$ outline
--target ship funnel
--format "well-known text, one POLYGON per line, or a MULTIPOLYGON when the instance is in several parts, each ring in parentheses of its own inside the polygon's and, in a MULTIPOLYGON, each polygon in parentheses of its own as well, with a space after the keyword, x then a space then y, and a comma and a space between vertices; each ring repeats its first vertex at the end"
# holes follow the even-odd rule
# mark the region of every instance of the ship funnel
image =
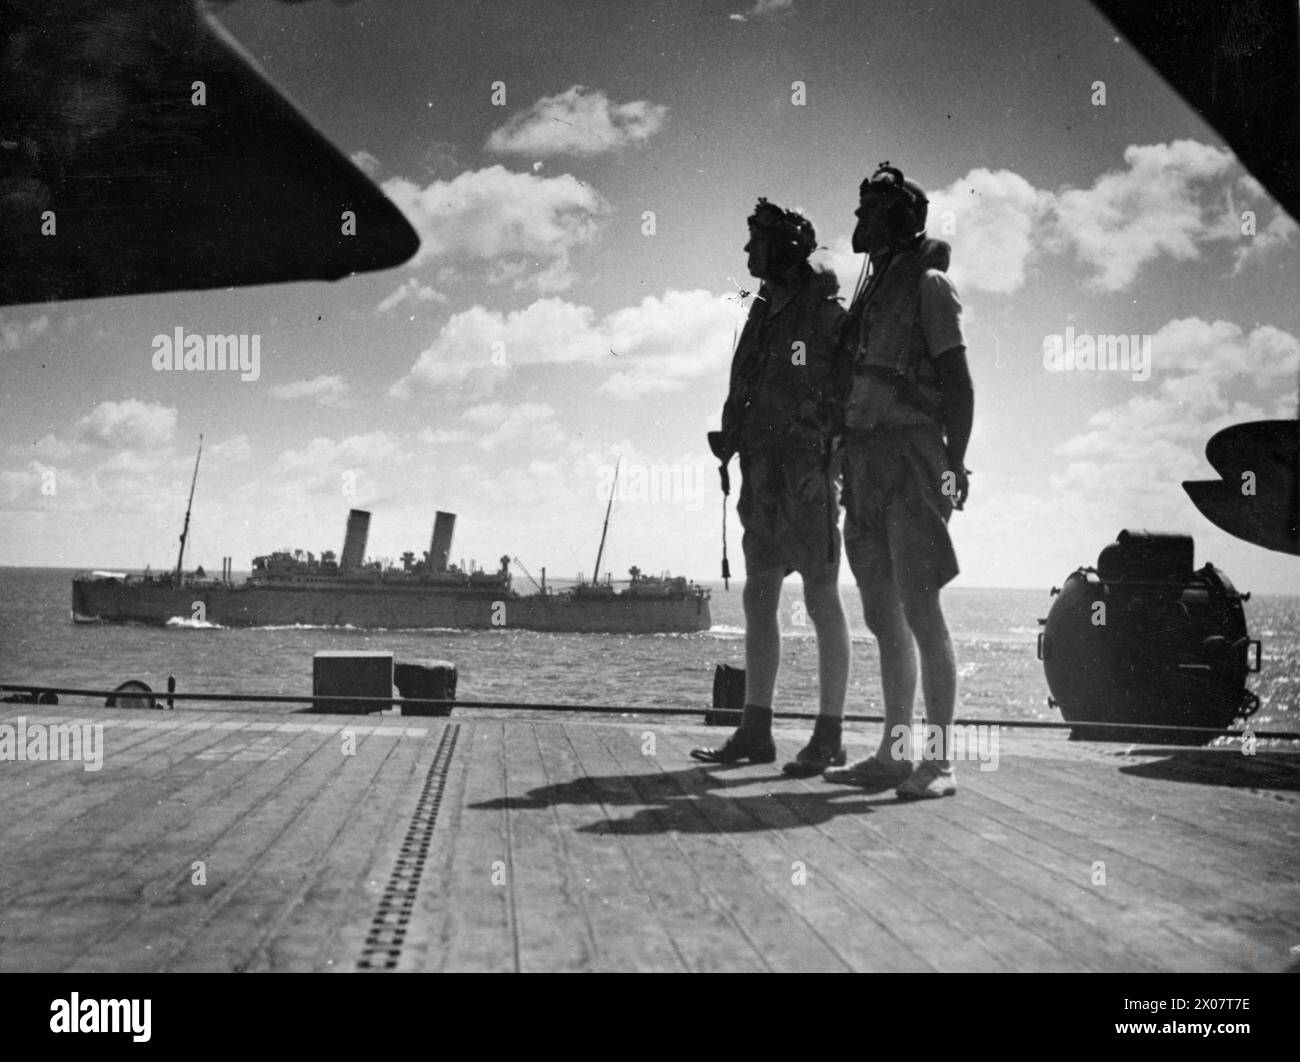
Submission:
POLYGON ((362 566, 367 543, 370 513, 366 511, 354 509, 349 512, 347 523, 345 540, 339 568, 341 573, 346 573, 359 570, 362 566))
POLYGON ((430 548, 430 565, 434 571, 443 572, 447 570, 450 551, 456 520, 456 514, 438 511, 435 518, 430 548))

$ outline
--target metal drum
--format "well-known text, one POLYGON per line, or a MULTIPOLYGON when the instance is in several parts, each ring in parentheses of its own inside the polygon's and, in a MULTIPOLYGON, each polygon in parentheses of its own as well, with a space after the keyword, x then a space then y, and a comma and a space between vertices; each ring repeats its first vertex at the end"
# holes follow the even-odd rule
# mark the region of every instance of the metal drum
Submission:
MULTIPOLYGON (((1191 536, 1124 530, 1100 554, 1096 568, 1079 568, 1052 592, 1055 599, 1039 635, 1038 652, 1051 693, 1050 702, 1068 722, 1148 724, 1167 727, 1227 728, 1237 717, 1248 717, 1258 709, 1258 697, 1246 688, 1246 675, 1259 670, 1261 644, 1249 637, 1242 603, 1250 597, 1237 592, 1224 574, 1209 563, 1194 571, 1191 536)), ((1214 736, 1179 730, 1131 730, 1091 726, 1074 728, 1071 739, 1205 744, 1214 736)))

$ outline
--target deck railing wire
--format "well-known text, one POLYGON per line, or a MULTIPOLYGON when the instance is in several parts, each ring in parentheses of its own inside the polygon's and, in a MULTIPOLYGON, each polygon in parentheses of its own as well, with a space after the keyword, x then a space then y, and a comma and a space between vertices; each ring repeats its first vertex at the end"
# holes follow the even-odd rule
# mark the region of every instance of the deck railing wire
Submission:
MULTIPOLYGON (((153 701, 159 707, 181 701, 244 704, 270 703, 328 707, 333 704, 373 706, 374 710, 409 705, 426 715, 429 707, 632 715, 696 716, 725 709, 697 707, 547 703, 453 699, 240 693, 189 693, 177 691, 156 691, 152 692, 101 690, 0 682, 0 693, 27 694, 35 702, 42 694, 116 700, 118 708, 142 707, 141 702, 153 701)), ((955 718, 953 726, 994 726, 1027 729, 1063 729, 1195 733, 1211 736, 1240 737, 1248 731, 1257 739, 1300 740, 1300 733, 1246 729, 1239 730, 1145 723, 968 718, 955 718)), ((776 719, 815 720, 818 713, 779 710, 774 713, 776 719)), ((884 723, 883 715, 845 713, 845 722, 884 723)), ((55 707, 51 705, 32 704, 36 707, 55 707)), ((25 702, 9 702, 16 706, 25 702)))

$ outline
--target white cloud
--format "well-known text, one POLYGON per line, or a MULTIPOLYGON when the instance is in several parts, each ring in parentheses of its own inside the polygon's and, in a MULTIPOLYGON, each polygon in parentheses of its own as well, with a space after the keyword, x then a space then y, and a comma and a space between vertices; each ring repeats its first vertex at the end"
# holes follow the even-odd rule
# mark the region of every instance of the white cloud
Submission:
POLYGON ((358 150, 350 156, 351 161, 368 176, 372 178, 380 171, 381 165, 378 159, 368 151, 358 150))
POLYGON ((392 466, 405 462, 408 458, 396 437, 384 431, 377 431, 336 440, 323 437, 314 438, 304 449, 285 451, 275 460, 272 471, 282 477, 282 485, 291 488, 325 493, 340 492, 349 487, 358 496, 367 495, 392 466))
POLYGON ((1300 230, 1300 226, 1281 210, 1277 209, 1268 224, 1253 236, 1242 235, 1243 244, 1236 250, 1232 275, 1238 275, 1249 263, 1265 257, 1276 247, 1289 243, 1300 230))
POLYGON ((489 429, 478 438, 477 444, 480 449, 491 451, 508 444, 525 444, 528 452, 535 453, 556 447, 564 441, 564 433, 554 419, 555 409, 548 404, 526 402, 510 406, 497 402, 470 407, 462 417, 480 429, 489 429))
POLYGON ((124 449, 159 448, 170 444, 177 419, 177 409, 134 399, 128 399, 121 402, 101 401, 92 411, 77 422, 76 430, 80 439, 89 443, 124 449))
POLYGON ((40 459, 51 462, 60 460, 70 455, 77 447, 51 433, 30 444, 16 444, 9 447, 10 452, 21 455, 31 454, 40 459))
POLYGON ((470 441, 474 437, 468 432, 461 429, 435 429, 426 427, 418 432, 416 437, 418 441, 430 445, 456 444, 470 441))
POLYGON ((1027 180, 1008 170, 990 171, 979 167, 945 188, 929 193, 928 233, 951 244, 953 248, 951 275, 959 290, 973 289, 1000 294, 1012 293, 1024 285, 1027 263, 1035 251, 1035 235, 1053 203, 1050 194, 1035 189, 1027 180))
POLYGON ((423 285, 413 276, 378 304, 377 311, 381 313, 388 311, 405 301, 411 300, 419 302, 432 301, 445 304, 448 300, 446 295, 427 285, 423 285))
POLYGON ((1106 172, 1087 189, 1064 190, 1055 197, 1054 239, 1058 246, 1071 248, 1077 257, 1095 271, 1091 283, 1102 291, 1117 291, 1131 283, 1143 266, 1165 254, 1179 261, 1199 258, 1199 242, 1225 236, 1220 218, 1215 218, 1203 200, 1209 183, 1224 175, 1235 162, 1232 153, 1187 139, 1166 144, 1130 145, 1125 151, 1126 170, 1106 172))
POLYGON ((338 409, 349 408, 350 387, 338 374, 328 374, 309 379, 301 380, 271 388, 271 394, 278 399, 288 401, 303 399, 309 399, 324 407, 338 409))
POLYGON ((0 470, 0 501, 7 512, 25 512, 56 511, 62 514, 90 511, 97 506, 99 490, 92 478, 39 461, 30 461, 22 470, 0 470))
MULTIPOLYGON (((1101 174, 1088 188, 1040 189, 1010 170, 975 169, 946 187, 929 193, 928 235, 953 244, 951 275, 959 288, 1007 295, 1020 289, 1035 258, 1048 254, 1072 254, 1091 271, 1090 285, 1101 292, 1119 291, 1134 282, 1143 267, 1165 255, 1176 260, 1198 259, 1207 244, 1247 240, 1235 253, 1234 275, 1248 263, 1292 239, 1298 227, 1280 209, 1253 238, 1240 234, 1241 218, 1221 180, 1237 163, 1232 153, 1187 139, 1165 144, 1131 145, 1124 151, 1125 167, 1101 174)), ((840 239, 825 256, 847 290, 854 260, 847 239, 840 239)), ((1257 182, 1245 174, 1236 184, 1247 197, 1263 196, 1257 182)))
POLYGON ((486 149, 493 152, 520 154, 535 158, 563 154, 588 157, 608 152, 620 152, 631 145, 644 142, 662 128, 668 108, 642 100, 614 106, 603 92, 575 85, 564 92, 541 98, 527 109, 514 115, 501 127, 493 131, 487 140, 486 149))
POLYGON ((505 314, 476 306, 450 317, 430 346, 422 352, 409 373, 389 391, 402 398, 421 388, 435 389, 449 383, 466 383, 489 387, 514 367, 542 364, 599 363, 612 373, 601 389, 620 398, 633 398, 649 393, 679 390, 689 380, 724 371, 729 363, 734 332, 743 313, 732 300, 703 290, 686 291, 668 290, 662 297, 648 296, 637 305, 620 309, 598 319, 593 309, 554 298, 540 299, 524 309, 505 314))
POLYGON ((0 314, 0 353, 19 350, 33 339, 47 332, 50 322, 48 315, 42 315, 25 323, 8 320, 0 314))
POLYGON ((866 261, 866 256, 857 253, 852 250, 850 235, 841 235, 828 247, 818 249, 810 258, 810 262, 816 266, 820 265, 834 273, 839 283, 840 293, 843 297, 846 308, 851 301, 858 281, 866 261))
POLYGON ((222 464, 247 462, 251 457, 252 453, 251 443, 247 434, 242 433, 210 447, 210 455, 222 464))
POLYGON ((1230 425, 1271 416, 1268 405, 1279 387, 1291 387, 1300 369, 1300 340, 1272 326, 1259 326, 1248 333, 1235 323, 1188 318, 1170 321, 1152 337, 1152 381, 1132 384, 1139 392, 1123 403, 1098 409, 1089 419, 1087 430, 1057 445, 1056 451, 1071 462, 1050 481, 1058 494, 1088 498, 1090 508, 1120 526, 1139 519, 1153 525, 1179 526, 1189 518, 1192 507, 1180 485, 1185 478, 1214 478, 1203 454, 1209 436, 1230 425))
POLYGON ((730 364, 733 340, 742 313, 733 300, 702 290, 686 291, 668 290, 663 297, 646 296, 639 305, 615 311, 602 321, 601 335, 608 338, 608 348, 616 352, 618 370, 602 385, 601 390, 623 399, 633 399, 645 394, 678 391, 691 380, 725 374, 730 364))
POLYGON ((543 291, 561 290, 572 282, 568 259, 573 249, 594 239, 598 232, 597 216, 608 208, 595 191, 569 174, 550 177, 512 172, 499 165, 461 174, 449 181, 434 181, 423 188, 406 178, 393 178, 382 185, 387 195, 400 207, 421 236, 421 247, 412 264, 434 260, 444 265, 478 260, 531 266, 537 270, 532 279, 521 279, 522 269, 514 273, 518 288, 532 282, 543 291))

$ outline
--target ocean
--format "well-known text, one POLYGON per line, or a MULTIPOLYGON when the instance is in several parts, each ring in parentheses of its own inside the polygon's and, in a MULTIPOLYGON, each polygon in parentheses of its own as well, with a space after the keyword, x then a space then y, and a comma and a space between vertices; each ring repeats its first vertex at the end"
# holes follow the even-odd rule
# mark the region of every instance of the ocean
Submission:
MULTIPOLYGON (((558 634, 504 629, 487 631, 386 631, 296 627, 244 629, 82 624, 71 622, 71 569, 0 568, 0 681, 109 690, 127 679, 142 680, 158 692, 174 674, 180 691, 311 694, 313 653, 323 649, 385 649, 402 659, 436 658, 455 662, 459 672, 458 695, 463 699, 640 707, 709 707, 715 664, 744 665, 742 580, 711 585, 714 628, 708 632, 661 635, 558 634)), ((1052 602, 1047 590, 953 588, 943 592, 944 609, 954 640, 959 673, 958 717, 1060 721, 1059 713, 1047 705, 1048 688, 1035 650, 1039 622, 1052 602)), ((1251 636, 1263 640, 1263 670, 1248 681, 1262 702, 1251 723, 1256 730, 1300 731, 1300 597, 1256 594, 1244 605, 1251 636)), ((778 710, 816 712, 817 649, 812 627, 802 616, 802 592, 797 576, 786 581, 780 613, 784 635, 776 704, 778 710)), ((853 587, 840 588, 852 630, 853 655, 847 711, 881 714, 878 656, 853 587)), ((266 711, 291 712, 299 706, 271 704, 266 711)))

